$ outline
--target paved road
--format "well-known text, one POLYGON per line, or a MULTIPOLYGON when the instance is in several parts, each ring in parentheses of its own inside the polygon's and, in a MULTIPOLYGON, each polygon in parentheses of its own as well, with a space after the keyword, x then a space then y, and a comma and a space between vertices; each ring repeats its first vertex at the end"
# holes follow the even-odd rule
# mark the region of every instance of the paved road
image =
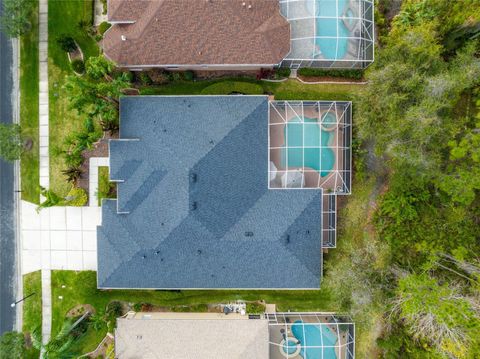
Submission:
MULTIPOLYGON (((0 335, 4 332, 13 330, 15 321, 15 312, 10 306, 15 297, 16 269, 15 236, 14 215, 14 169, 13 164, 0 160, 0 335)), ((0 122, 5 123, 12 123, 12 88, 13 84, 12 73, 12 66, 13 60, 11 40, 0 32, 0 122)), ((0 8, 3 7, 3 0, 0 0, 0 8)))

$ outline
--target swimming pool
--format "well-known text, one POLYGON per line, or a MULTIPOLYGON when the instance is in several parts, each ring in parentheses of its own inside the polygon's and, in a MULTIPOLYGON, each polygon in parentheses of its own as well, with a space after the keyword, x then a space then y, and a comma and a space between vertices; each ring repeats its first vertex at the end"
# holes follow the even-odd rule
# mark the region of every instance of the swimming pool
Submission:
MULTIPOLYGON (((306 1, 305 5, 310 14, 319 17, 315 19, 315 38, 314 43, 316 47, 313 54, 314 58, 323 58, 329 60, 342 59, 346 56, 348 49, 348 37, 352 36, 350 31, 345 25, 342 17, 347 4, 349 0, 316 0, 314 1, 306 1)), ((347 19, 355 17, 351 9, 345 11, 346 20, 349 24, 353 24, 353 20, 347 19)))
POLYGON ((284 129, 284 135, 286 139, 286 147, 283 148, 282 155, 282 165, 285 167, 308 167, 319 172, 322 177, 327 176, 333 168, 335 160, 335 155, 332 149, 328 147, 333 139, 333 132, 323 131, 318 123, 317 119, 309 118, 305 118, 303 123, 298 119, 293 119, 288 122, 284 129))
POLYGON ((312 359, 335 359, 337 358, 334 347, 337 341, 337 336, 328 326, 324 325, 306 324, 300 320, 294 322, 291 328, 293 334, 301 343, 302 348, 300 353, 303 358, 312 359), (330 346, 331 347, 315 348, 303 348, 303 346, 323 346, 330 346), (323 350, 323 356, 321 355, 323 350))

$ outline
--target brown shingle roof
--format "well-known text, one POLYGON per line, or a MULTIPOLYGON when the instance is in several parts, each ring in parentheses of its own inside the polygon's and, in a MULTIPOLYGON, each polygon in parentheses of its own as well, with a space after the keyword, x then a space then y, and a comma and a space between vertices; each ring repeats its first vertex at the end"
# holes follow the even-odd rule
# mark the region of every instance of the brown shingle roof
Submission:
POLYGON ((109 21, 136 21, 132 24, 114 24, 105 34, 103 44, 105 55, 121 66, 149 65, 238 64, 278 64, 290 50, 290 26, 287 20, 280 14, 278 0, 158 0, 152 1, 108 0, 109 21))

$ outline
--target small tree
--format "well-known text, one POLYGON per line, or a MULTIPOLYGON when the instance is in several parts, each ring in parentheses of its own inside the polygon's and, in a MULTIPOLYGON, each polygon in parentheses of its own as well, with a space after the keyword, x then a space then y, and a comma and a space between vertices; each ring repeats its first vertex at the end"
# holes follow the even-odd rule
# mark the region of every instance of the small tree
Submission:
POLYGON ((63 51, 67 52, 71 52, 75 50, 76 50, 77 47, 75 42, 73 38, 70 36, 66 35, 62 35, 58 38, 57 39, 57 43, 61 48, 63 51))
POLYGON ((24 358, 25 350, 25 342, 23 333, 11 332, 5 332, 0 338, 0 358, 20 359, 24 358))
POLYGON ((102 56, 96 57, 91 57, 87 60, 86 65, 86 71, 88 75, 93 79, 100 79, 104 77, 109 81, 113 79, 108 75, 113 71, 114 67, 113 63, 102 56))
POLYGON ((23 149, 23 143, 20 129, 19 125, 15 124, 0 124, 0 157, 1 157, 8 161, 13 161, 19 159, 23 149))
POLYGON ((30 29, 31 25, 29 20, 29 16, 32 9, 33 1, 29 0, 3 0, 3 14, 0 19, 1 29, 7 36, 12 37, 17 37, 23 35, 30 29))

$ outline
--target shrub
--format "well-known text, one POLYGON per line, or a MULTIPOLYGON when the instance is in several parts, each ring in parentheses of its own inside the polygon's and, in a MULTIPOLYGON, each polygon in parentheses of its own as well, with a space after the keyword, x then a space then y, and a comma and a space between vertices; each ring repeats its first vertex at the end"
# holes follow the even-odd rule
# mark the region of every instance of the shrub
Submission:
POLYGON ((148 74, 144 72, 141 72, 139 76, 140 80, 143 85, 151 85, 153 83, 152 80, 148 74))
POLYGON ((123 307, 121 302, 117 301, 113 301, 109 303, 108 304, 106 308, 106 314, 109 318, 113 319, 119 317, 123 314, 123 307))
POLYGON ((143 304, 144 303, 135 303, 133 306, 133 310, 136 312, 140 312, 142 308, 143 304))
POLYGON ((189 70, 187 72, 186 70, 183 74, 184 79, 188 81, 193 81, 194 79, 194 72, 189 70))
POLYGON ((148 72, 151 79, 152 79, 153 83, 161 85, 170 82, 171 78, 171 74, 164 70, 156 69, 157 70, 152 70, 148 72))
POLYGON ((77 47, 75 42, 73 38, 70 36, 66 35, 62 35, 58 38, 57 39, 57 43, 61 48, 63 51, 67 52, 71 52, 75 50, 76 50, 77 47))
POLYGON ((74 72, 78 73, 79 74, 83 74, 85 70, 85 65, 83 61, 79 59, 76 59, 71 62, 71 66, 74 72))
POLYGON ((359 80, 363 78, 364 70, 350 69, 335 69, 331 70, 329 69, 305 68, 301 68, 297 71, 299 75, 309 77, 340 77, 359 80))
POLYGON ((171 81, 180 81, 182 78, 180 73, 178 72, 172 72, 171 71, 170 76, 171 81))
POLYGON ((201 92, 201 94, 217 95, 236 94, 263 94, 263 88, 258 84, 247 82, 226 81, 222 82, 216 83, 205 88, 201 92))
POLYGON ((107 22, 103 22, 101 23, 100 23, 97 29, 98 33, 101 35, 103 35, 111 26, 111 24, 107 22))
POLYGON ((246 310, 247 314, 260 314, 265 312, 265 307, 262 303, 256 302, 251 302, 246 304, 246 310))
POLYGON ((279 68, 275 69, 275 79, 289 78, 291 72, 290 68, 284 67, 279 68))
POLYGON ((66 203, 64 203, 68 206, 75 206, 79 207, 84 206, 86 205, 88 201, 88 197, 86 191, 82 188, 76 187, 72 187, 72 188, 67 195, 66 199, 67 199, 66 203))

